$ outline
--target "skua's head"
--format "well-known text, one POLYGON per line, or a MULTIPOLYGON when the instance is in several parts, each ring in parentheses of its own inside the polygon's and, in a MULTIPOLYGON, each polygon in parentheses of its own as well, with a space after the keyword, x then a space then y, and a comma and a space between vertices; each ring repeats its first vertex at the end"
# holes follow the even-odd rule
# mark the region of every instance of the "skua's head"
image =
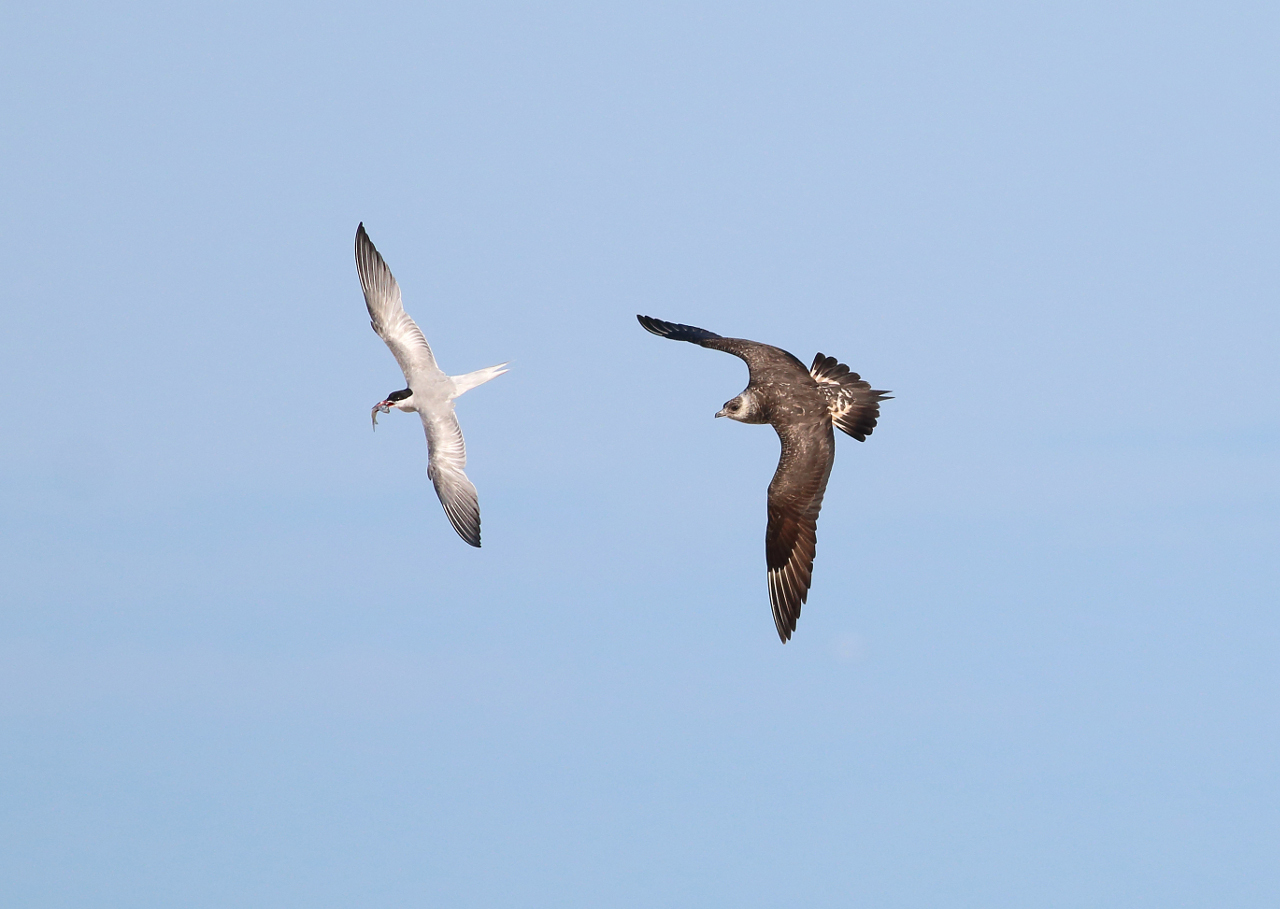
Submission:
POLYGON ((744 391, 742 394, 727 402, 724 406, 715 416, 720 417, 725 417, 745 423, 754 423, 767 422, 761 414, 756 397, 748 391, 744 391))

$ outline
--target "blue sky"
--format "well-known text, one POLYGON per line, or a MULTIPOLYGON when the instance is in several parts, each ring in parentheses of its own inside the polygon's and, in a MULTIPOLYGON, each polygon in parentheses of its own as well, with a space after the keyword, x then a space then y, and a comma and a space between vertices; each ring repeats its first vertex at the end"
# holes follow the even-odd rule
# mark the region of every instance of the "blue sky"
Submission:
POLYGON ((0 200, 10 228, 0 258, 6 324, 0 340, 0 880, 13 907, 465 906, 1273 907, 1280 898, 1277 669, 1278 339, 1278 10, 1265 3, 482 4, 52 4, 7 8, 0 31, 0 200), (764 493, 778 455, 773 431, 711 418, 747 381, 739 360, 645 334, 635 312, 838 358, 895 395, 867 444, 842 437, 821 521, 813 591, 790 645, 776 641, 763 572, 764 493), (369 432, 369 407, 403 381, 365 316, 350 249, 363 220, 448 372, 512 360, 512 371, 458 403, 484 519, 484 549, 473 552, 451 530, 427 481, 421 426, 397 412, 369 432))

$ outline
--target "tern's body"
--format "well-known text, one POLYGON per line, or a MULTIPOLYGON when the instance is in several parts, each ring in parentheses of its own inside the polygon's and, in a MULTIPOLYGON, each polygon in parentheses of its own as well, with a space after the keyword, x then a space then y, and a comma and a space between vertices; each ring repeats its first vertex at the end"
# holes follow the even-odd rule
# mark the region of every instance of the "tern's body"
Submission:
POLYGON ((816 542, 816 524, 835 456, 834 426, 862 442, 874 429, 885 392, 874 390, 848 367, 819 352, 809 368, 787 351, 754 341, 724 337, 696 327, 638 316, 641 325, 652 333, 733 354, 748 363, 750 379, 747 388, 716 414, 747 423, 768 423, 774 427, 781 441, 780 461, 768 490, 766 542, 767 577, 772 610, 778 634, 784 643, 791 637, 811 584, 816 542))
POLYGON ((480 518, 476 490, 465 474, 466 450, 460 426, 454 411, 454 401, 462 393, 505 372, 506 363, 459 376, 448 376, 438 367, 431 349, 419 327, 404 310, 397 282, 360 224, 356 233, 355 252, 357 267, 373 329, 384 340, 400 366, 408 387, 389 395, 372 409, 374 426, 379 412, 387 413, 391 407, 420 415, 426 435, 429 455, 427 473, 455 530, 470 545, 480 547, 480 518))

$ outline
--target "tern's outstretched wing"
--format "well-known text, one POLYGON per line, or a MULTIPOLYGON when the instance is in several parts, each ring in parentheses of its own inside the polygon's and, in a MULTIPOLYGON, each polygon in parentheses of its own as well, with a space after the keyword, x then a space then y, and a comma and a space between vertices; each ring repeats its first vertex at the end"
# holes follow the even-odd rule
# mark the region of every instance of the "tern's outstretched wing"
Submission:
POLYGON ((704 329, 682 324, 667 322, 646 316, 637 315, 638 322, 647 330, 662 337, 689 342, 708 348, 725 351, 744 360, 748 365, 752 382, 763 384, 773 382, 811 384, 809 372, 799 360, 785 350, 750 340, 723 337, 704 329))
POLYGON ((817 353, 809 372, 819 385, 819 392, 826 401, 835 426, 859 441, 864 441, 876 426, 879 414, 879 401, 891 399, 887 391, 871 389, 870 385, 846 365, 838 362, 835 358, 817 353))
POLYGON ((373 329, 387 344, 401 368, 407 381, 412 382, 411 374, 420 370, 438 371, 432 351, 421 330, 403 308, 400 289, 391 272, 369 238, 361 222, 358 228, 355 240, 355 256, 358 271, 373 329))
POLYGON ((811 584, 816 544, 816 525, 834 458, 834 434, 831 421, 824 420, 794 424, 774 423, 782 444, 780 461, 768 491, 768 521, 766 533, 766 555, 769 593, 777 631, 784 644, 791 637, 811 584))
POLYGON ((454 528, 464 541, 475 547, 480 547, 480 518, 477 493, 474 486, 465 475, 466 453, 462 432, 456 416, 451 407, 439 414, 420 413, 426 434, 429 457, 427 473, 454 528))

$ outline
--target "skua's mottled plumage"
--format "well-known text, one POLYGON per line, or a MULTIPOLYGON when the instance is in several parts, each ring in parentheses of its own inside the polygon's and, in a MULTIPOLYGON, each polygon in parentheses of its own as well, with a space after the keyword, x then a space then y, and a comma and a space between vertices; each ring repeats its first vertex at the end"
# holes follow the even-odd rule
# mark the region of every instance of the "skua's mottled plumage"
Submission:
POLYGON ((785 350, 750 340, 727 338, 697 327, 637 315, 640 325, 656 335, 730 353, 744 360, 750 369, 748 387, 716 414, 747 423, 768 423, 774 427, 781 441, 780 461, 768 490, 766 544, 768 589, 776 627, 783 644, 791 637, 811 585, 816 542, 816 524, 834 459, 835 441, 833 426, 862 442, 875 429, 879 413, 879 402, 888 398, 887 392, 875 390, 845 365, 818 352, 810 368, 785 350))

